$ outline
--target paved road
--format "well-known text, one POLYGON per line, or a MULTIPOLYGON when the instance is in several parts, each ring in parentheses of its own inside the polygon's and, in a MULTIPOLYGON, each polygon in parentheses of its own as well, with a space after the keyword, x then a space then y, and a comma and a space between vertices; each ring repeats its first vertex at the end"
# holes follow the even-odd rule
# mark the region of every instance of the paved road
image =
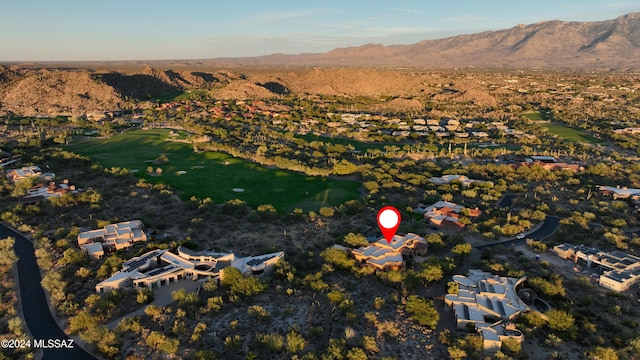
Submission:
POLYGON ((531 239, 540 240, 552 234, 557 228, 561 219, 560 217, 552 216, 547 216, 540 227, 531 233, 527 234, 526 238, 520 239, 512 239, 499 242, 478 245, 474 247, 481 250, 487 248, 494 247, 500 245, 504 246, 513 244, 518 245, 525 244, 527 239, 531 239))
MULTIPOLYGON (((15 251, 19 259, 17 266, 21 306, 26 324, 34 339, 63 339, 68 341, 69 337, 63 332, 54 319, 50 312, 44 291, 40 284, 41 278, 32 243, 22 235, 0 223, 0 240, 10 236, 15 238, 15 251)), ((73 349, 44 349, 43 360, 92 360, 97 359, 75 344, 73 349)))

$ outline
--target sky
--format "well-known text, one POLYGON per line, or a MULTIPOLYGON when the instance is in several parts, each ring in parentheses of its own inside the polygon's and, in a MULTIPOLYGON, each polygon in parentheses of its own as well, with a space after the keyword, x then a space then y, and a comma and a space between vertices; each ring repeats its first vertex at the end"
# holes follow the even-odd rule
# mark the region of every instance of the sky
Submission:
POLYGON ((506 29, 517 25, 557 19, 568 21, 597 21, 611 19, 627 13, 640 11, 638 0, 540 0, 532 1, 510 0, 385 0, 319 0, 255 0, 209 1, 192 0, 174 1, 156 0, 3 0, 0 21, 0 61, 62 61, 194 59, 254 56, 278 53, 293 54, 328 51, 335 48, 376 43, 387 45, 410 44, 425 40, 484 31, 506 29))

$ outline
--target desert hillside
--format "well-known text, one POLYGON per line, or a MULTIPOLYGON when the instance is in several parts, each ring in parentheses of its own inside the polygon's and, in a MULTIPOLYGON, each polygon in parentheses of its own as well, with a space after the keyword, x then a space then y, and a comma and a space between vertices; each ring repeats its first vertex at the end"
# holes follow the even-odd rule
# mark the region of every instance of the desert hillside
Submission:
POLYGON ((386 46, 373 44, 357 47, 337 49, 324 54, 274 55, 260 57, 199 60, 24 64, 0 66, 0 114, 35 115, 74 115, 139 106, 140 102, 193 89, 206 89, 216 99, 245 99, 266 98, 291 94, 301 96, 361 96, 390 99, 387 106, 408 109, 420 108, 422 100, 465 102, 492 107, 497 104, 496 99, 477 83, 461 81, 452 84, 432 69, 530 69, 589 71, 634 71, 640 69, 640 13, 631 13, 612 20, 596 22, 566 22, 558 20, 518 26, 505 30, 458 36, 437 40, 423 41, 413 45, 386 46))
POLYGON ((110 71, 94 72, 86 70, 40 70, 16 68, 12 70, 6 69, 0 95, 0 114, 11 114, 28 116, 45 115, 82 115, 101 111, 125 109, 137 106, 146 101, 192 89, 207 89, 212 97, 218 99, 264 99, 286 95, 311 96, 360 97, 375 98, 384 101, 372 110, 399 109, 410 110, 423 108, 425 100, 432 99, 474 103, 483 106, 496 106, 496 100, 484 87, 475 82, 458 80, 454 82, 449 78, 438 73, 423 71, 355 68, 335 69, 320 68, 310 69, 232 70, 209 72, 162 71, 147 67, 139 73, 110 71))

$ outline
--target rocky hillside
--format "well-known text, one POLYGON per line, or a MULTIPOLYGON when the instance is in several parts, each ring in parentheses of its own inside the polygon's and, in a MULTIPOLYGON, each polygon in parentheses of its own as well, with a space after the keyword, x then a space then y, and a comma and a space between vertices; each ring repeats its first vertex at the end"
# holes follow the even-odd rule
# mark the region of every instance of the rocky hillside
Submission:
POLYGON ((258 69, 238 71, 192 72, 161 71, 146 67, 138 73, 109 71, 96 72, 85 70, 53 70, 16 67, 12 69, 5 68, 0 75, 0 116, 8 113, 27 116, 44 115, 80 115, 108 110, 117 110, 139 105, 141 101, 153 99, 164 94, 171 94, 190 89, 208 89, 211 96, 218 99, 262 99, 291 94, 302 96, 357 97, 362 96, 382 100, 374 110, 397 109, 414 110, 423 108, 422 100, 432 99, 474 104, 491 108, 497 103, 495 98, 476 82, 459 80, 454 82, 449 78, 433 72, 405 70, 327 68, 305 69, 273 69, 266 71, 258 69))
POLYGON ((53 69, 15 66, 10 68, 0 66, 0 114, 10 113, 24 116, 45 115, 80 115, 92 112, 122 109, 136 101, 147 100, 166 94, 194 88, 209 88, 228 81, 225 74, 213 74, 201 72, 179 71, 159 71, 149 67, 138 73, 107 71, 95 71, 71 69, 53 69))

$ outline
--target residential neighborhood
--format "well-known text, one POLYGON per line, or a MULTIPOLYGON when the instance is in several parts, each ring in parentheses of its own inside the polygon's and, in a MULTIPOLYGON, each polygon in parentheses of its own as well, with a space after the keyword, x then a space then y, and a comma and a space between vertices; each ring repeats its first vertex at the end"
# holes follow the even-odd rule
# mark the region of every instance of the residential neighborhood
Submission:
MULTIPOLYGON (((640 313, 636 310, 640 293, 640 162, 638 128, 640 77, 633 70, 634 50, 609 51, 625 42, 640 17, 632 14, 593 25, 558 20, 473 35, 495 45, 488 53, 506 51, 510 66, 484 69, 468 64, 454 68, 401 67, 394 63, 362 68, 359 62, 380 57, 397 59, 409 46, 349 46, 328 54, 302 56, 327 63, 283 66, 296 56, 278 55, 258 59, 174 60, 74 63, 59 62, 5 63, 0 64, 0 330, 0 339, 9 344, 48 337, 74 342, 74 349, 4 348, 0 358, 21 359, 302 359, 306 360, 423 359, 639 359, 640 313), (587 64, 584 70, 523 65, 512 58, 523 52, 532 53, 540 34, 557 34, 567 39, 551 49, 582 48, 573 61, 587 64), (606 57, 627 53, 625 61, 610 65, 606 57), (584 36, 602 35, 586 46, 584 36), (324 66, 340 59, 350 66, 324 66), (600 61, 584 60, 596 53, 600 61), (278 62, 254 67, 260 61, 278 62), (391 218, 380 215, 391 208, 391 218)), ((293 8, 282 15, 255 16, 252 21, 306 22, 307 14, 293 8)), ((439 44, 445 48, 470 39, 456 37, 439 44)), ((467 56, 458 47, 447 64, 467 56)), ((384 14, 417 13, 388 7, 384 14)))

